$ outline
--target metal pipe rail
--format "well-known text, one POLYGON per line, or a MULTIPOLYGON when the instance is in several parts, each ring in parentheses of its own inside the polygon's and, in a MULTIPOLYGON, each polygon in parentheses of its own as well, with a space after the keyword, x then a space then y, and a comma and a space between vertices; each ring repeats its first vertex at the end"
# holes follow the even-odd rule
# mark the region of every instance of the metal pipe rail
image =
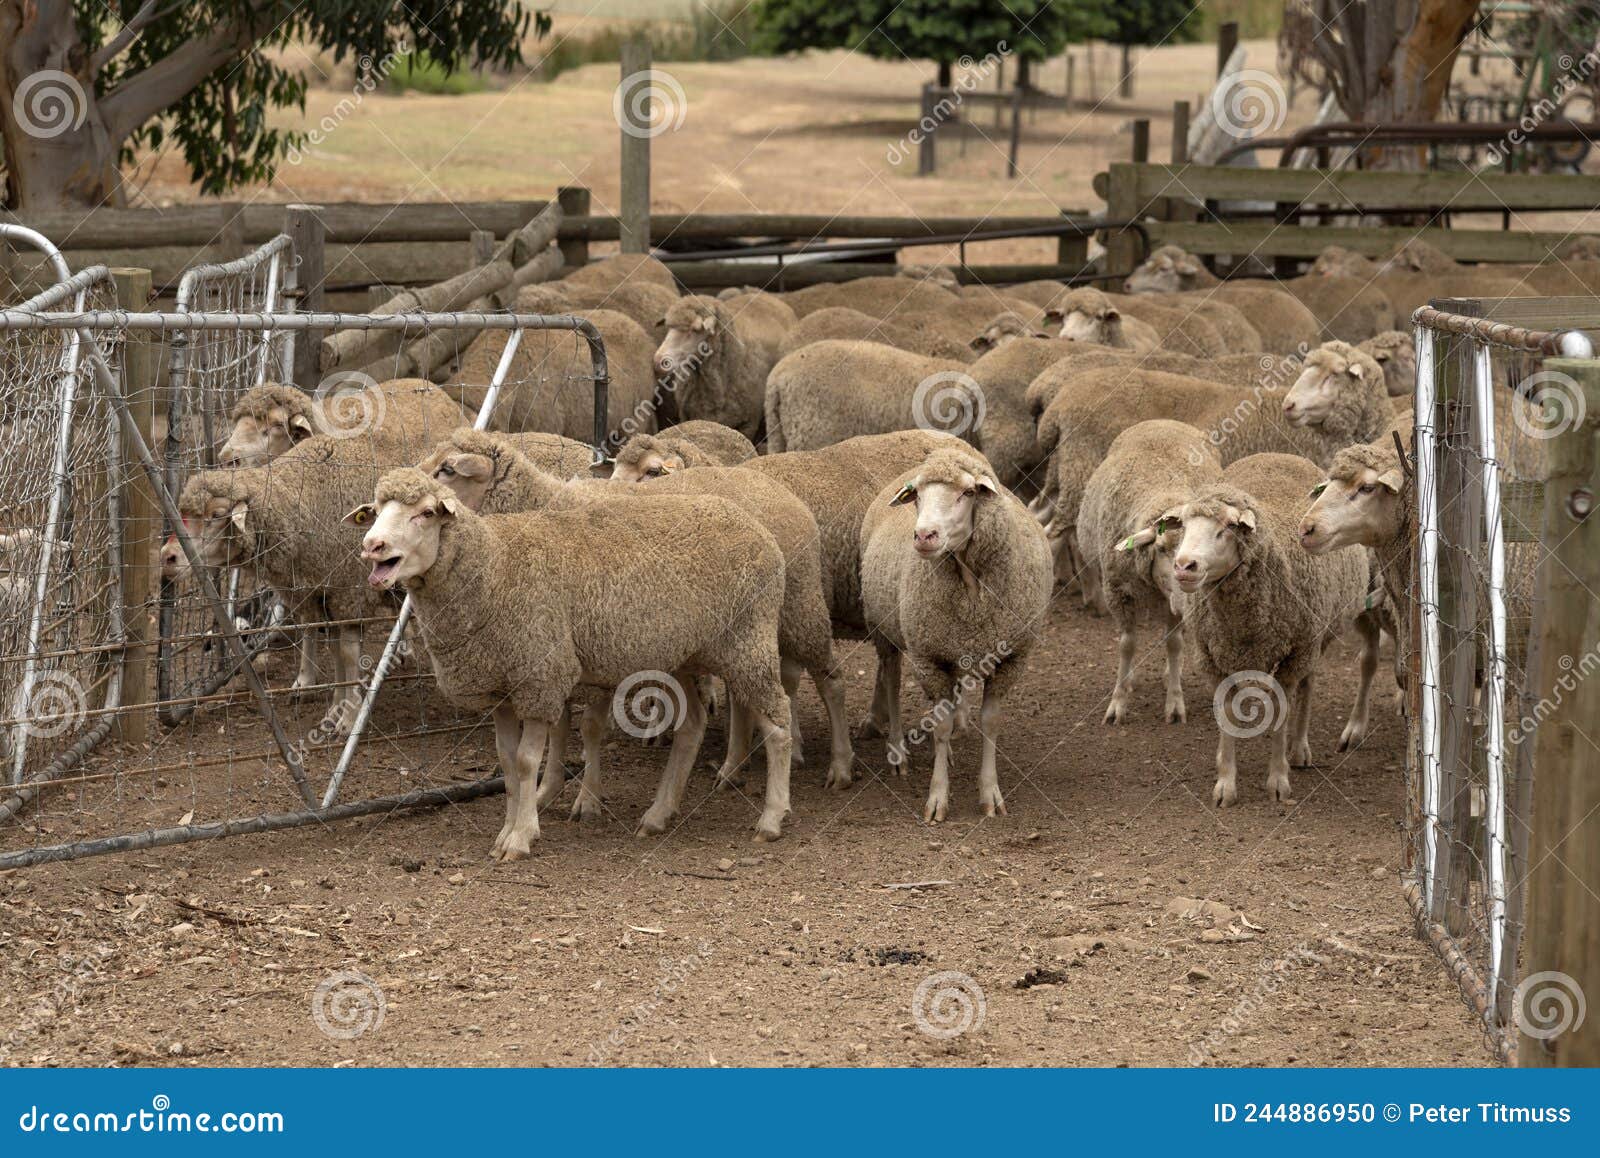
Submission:
POLYGON ((1507 348, 1533 351, 1552 356, 1590 358, 1594 356, 1593 343, 1583 332, 1577 330, 1555 331, 1541 331, 1495 322, 1490 319, 1450 313, 1426 306, 1414 311, 1413 326, 1476 338, 1486 343, 1507 348))
POLYGON ((1372 145, 1491 144, 1517 134, 1525 142, 1590 142, 1600 135, 1600 123, 1552 120, 1527 128, 1520 121, 1482 122, 1465 124, 1442 122, 1400 122, 1379 124, 1356 122, 1332 122, 1305 127, 1287 136, 1255 138, 1235 145, 1224 151, 1214 163, 1225 166, 1232 158, 1248 152, 1276 148, 1281 150, 1277 167, 1288 169, 1297 150, 1372 145))

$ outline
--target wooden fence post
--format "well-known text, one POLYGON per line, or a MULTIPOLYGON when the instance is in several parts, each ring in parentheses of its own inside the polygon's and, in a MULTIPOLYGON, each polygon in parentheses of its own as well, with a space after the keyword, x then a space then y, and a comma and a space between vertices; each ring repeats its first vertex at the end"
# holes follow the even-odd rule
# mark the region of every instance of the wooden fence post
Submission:
MULTIPOLYGON (((566 222, 589 218, 591 211, 591 191, 585 186, 562 186, 557 189, 557 200, 566 222)), ((589 260, 589 240, 585 237, 558 241, 563 260, 563 267, 569 271, 587 264, 589 260)))
MULTIPOLYGON (((1138 213, 1136 176, 1132 165, 1113 163, 1108 168, 1107 217, 1114 222, 1132 221, 1138 213)), ((1107 273, 1124 275, 1132 272, 1136 261, 1138 235, 1131 230, 1109 231, 1105 241, 1106 254, 1105 269, 1107 273)))
POLYGON ((622 253, 648 253, 650 246, 650 172, 651 126, 642 119, 636 77, 652 69, 651 45, 647 35, 635 34, 622 41, 620 56, 623 99, 618 106, 622 111, 620 173, 621 188, 620 207, 620 247, 622 253))
POLYGON ((1190 122, 1190 103, 1185 100, 1177 100, 1173 105, 1172 137, 1170 154, 1172 164, 1179 166, 1188 162, 1188 141, 1190 122))
POLYGON ((935 91, 934 86, 924 85, 921 94, 918 128, 920 133, 917 176, 925 176, 933 174, 936 168, 936 156, 934 134, 937 127, 935 91))
POLYGON ((495 234, 491 231, 474 229, 469 234, 470 250, 469 269, 487 264, 493 260, 497 246, 495 234))
POLYGON ((1119 96, 1123 99, 1132 99, 1134 95, 1134 86, 1133 67, 1131 53, 1131 45, 1124 43, 1121 47, 1121 63, 1122 73, 1119 86, 1119 96))
POLYGON ((1239 37, 1239 24, 1233 20, 1219 25, 1217 48, 1217 75, 1219 79, 1225 74, 1227 64, 1238 45, 1239 37))
POLYGON ((1149 159, 1150 123, 1148 119, 1141 118, 1133 120, 1132 131, 1131 160, 1135 163, 1147 163, 1149 159))
MULTIPOLYGON (((320 215, 321 206, 291 204, 285 208, 284 232, 291 238, 296 312, 318 312, 323 309, 326 266, 325 249, 326 227, 320 215)), ((294 383, 304 390, 313 391, 320 380, 319 360, 322 335, 319 330, 298 331, 293 335, 294 347, 293 370, 294 383)))
POLYGON ((1011 119, 1008 150, 1007 178, 1014 179, 1018 176, 1021 129, 1021 114, 1025 90, 1020 83, 1012 90, 1011 101, 1011 119))
POLYGON ((1533 797, 1523 975, 1528 987, 1518 994, 1521 1017, 1518 1058, 1520 1066, 1594 1066, 1600 1063, 1600 815, 1600 750, 1596 746, 1596 721, 1600 716, 1600 679, 1578 677, 1580 659, 1595 649, 1600 626, 1600 602, 1592 593, 1600 589, 1600 511, 1596 424, 1600 417, 1600 361, 1548 359, 1544 372, 1565 374, 1579 390, 1563 413, 1584 412, 1587 420, 1547 442, 1549 473, 1544 492, 1545 561, 1541 568, 1538 634, 1538 687, 1550 711, 1529 739, 1534 745, 1533 797), (1549 1037, 1543 1019, 1554 1011, 1559 1022, 1561 997, 1575 1002, 1564 1031, 1549 1037), (1577 1000, 1587 1003, 1587 1016, 1581 1025, 1572 1025, 1577 1000), (1561 977, 1535 978, 1541 974, 1565 974, 1561 977))
MULTIPOLYGON (((121 660, 121 703, 130 708, 151 703, 151 672, 152 640, 150 612, 156 587, 154 557, 162 530, 161 513, 148 480, 129 447, 124 449, 121 479, 108 480, 108 485, 121 488, 122 535, 121 546, 122 612, 127 645, 121 660)), ((155 446, 157 400, 161 392, 161 369, 157 337, 150 331, 129 330, 122 339, 123 390, 137 427, 148 445, 155 446)), ((109 271, 115 282, 117 309, 140 313, 150 307, 152 273, 147 269, 119 268, 109 271)), ((121 712, 117 718, 117 737, 127 743, 144 743, 149 735, 149 709, 121 712)))

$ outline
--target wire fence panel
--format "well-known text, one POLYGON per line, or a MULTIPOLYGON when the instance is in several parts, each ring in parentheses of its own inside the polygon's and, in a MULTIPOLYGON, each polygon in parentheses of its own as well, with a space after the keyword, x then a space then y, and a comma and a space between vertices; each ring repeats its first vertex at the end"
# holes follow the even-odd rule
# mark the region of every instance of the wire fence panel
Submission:
MULTIPOLYGON (((133 564, 160 574, 149 606, 117 609, 152 627, 149 667, 154 703, 77 713, 89 725, 144 713, 159 721, 145 746, 107 742, 36 798, 0 815, 0 868, 290 826, 461 799, 500 789, 488 721, 457 710, 436 696, 425 645, 397 626, 401 601, 371 589, 358 556, 361 532, 341 521, 352 508, 371 501, 378 478, 389 469, 416 464, 456 429, 496 412, 497 401, 573 389, 565 410, 586 415, 582 438, 561 443, 568 470, 583 470, 618 433, 605 425, 608 371, 599 332, 582 318, 494 314, 378 316, 200 311, 148 315, 98 310, 0 310, 0 357, 15 362, 33 348, 63 347, 71 336, 108 350, 121 334, 153 344, 158 365, 172 367, 176 349, 229 351, 207 371, 196 360, 183 363, 183 405, 163 410, 152 445, 129 441, 128 461, 151 477, 169 536, 133 564), (480 333, 496 343, 487 370, 451 385, 342 376, 308 394, 288 387, 277 397, 311 424, 275 456, 226 465, 233 404, 250 389, 261 349, 280 351, 291 337, 388 328, 412 340, 480 333), (537 332, 538 359, 519 358, 525 333, 537 332), (203 412, 224 418, 210 426, 190 419, 203 412), (219 531, 230 538, 221 553, 212 550, 219 531)), ((80 614, 68 652, 75 664, 129 651, 94 618, 80 614)), ((0 656, 6 672, 46 655, 7 635, 0 656)), ((114 411, 103 400, 131 389, 115 381, 98 391, 100 428, 109 430, 114 411)), ((58 756, 71 734, 46 738, 30 761, 58 756)), ((86 442, 79 480, 106 469, 86 442)), ((5 398, 35 389, 7 370, 5 398)), ((113 358, 89 380, 121 376, 113 358)), ((99 545, 95 559, 115 557, 99 545)))
MULTIPOLYGON (((1509 1058, 1514 1042, 1526 889, 1534 764, 1530 735, 1547 710, 1536 651, 1541 615, 1541 572, 1556 528, 1546 526, 1544 495, 1552 440, 1582 424, 1582 393, 1570 379, 1542 367, 1547 355, 1591 356, 1584 334, 1521 329, 1467 314, 1423 309, 1417 315, 1418 368, 1414 490, 1417 561, 1409 600, 1410 626, 1398 641, 1416 686, 1412 689, 1408 893, 1420 927, 1448 963, 1500 1056, 1509 1058)), ((1453 302, 1452 307, 1476 311, 1476 302, 1453 302)))

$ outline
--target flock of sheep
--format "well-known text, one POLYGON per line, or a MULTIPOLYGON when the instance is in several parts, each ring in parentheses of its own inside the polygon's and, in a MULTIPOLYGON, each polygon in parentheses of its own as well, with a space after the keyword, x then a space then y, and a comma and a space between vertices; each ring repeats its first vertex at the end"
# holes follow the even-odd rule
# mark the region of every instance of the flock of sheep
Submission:
MULTIPOLYGON (((978 804, 988 816, 1006 811, 995 764, 1003 704, 1037 642, 1058 580, 1116 618, 1118 671, 1104 721, 1131 720, 1136 617, 1148 609, 1166 630, 1165 719, 1185 720, 1181 670, 1186 649, 1212 681, 1273 680, 1291 707, 1272 721, 1267 791, 1287 800, 1290 767, 1310 763, 1307 731, 1319 655, 1349 625, 1361 638, 1360 689, 1339 747, 1363 740, 1381 630, 1399 635, 1410 537, 1405 453, 1415 361, 1409 336, 1394 330, 1429 295, 1495 292, 1494 278, 1413 243, 1381 266, 1332 250, 1296 282, 1218 283, 1195 258, 1169 247, 1151 255, 1115 294, 1039 281, 998 290, 901 275, 790 291, 681 296, 667 268, 649 258, 613 257, 521 294, 519 311, 583 314, 602 331, 611 367, 608 458, 595 477, 590 392, 574 379, 572 334, 528 331, 484 431, 471 428, 508 335, 487 332, 467 350, 449 382, 396 379, 333 402, 269 383, 241 397, 217 468, 189 476, 179 504, 199 561, 211 568, 254 564, 303 631, 297 689, 318 686, 317 624, 333 642, 336 731, 347 730, 359 692, 360 620, 393 612, 407 593, 440 693, 464 709, 491 714, 508 803, 494 857, 523 858, 539 834, 539 811, 561 794, 572 713, 577 712, 585 766, 571 817, 599 816, 607 719, 647 674, 673 691, 671 750, 641 834, 662 833, 677 811, 722 683, 727 695, 727 751, 718 783, 738 784, 758 736, 768 772, 757 839, 780 837, 801 742, 794 701, 801 675, 810 675, 829 720, 828 786, 849 786, 856 764, 835 637, 870 637, 880 660, 864 737, 884 736, 888 763, 904 774, 909 750, 899 696, 905 659, 931 705, 910 738, 933 740, 927 822, 947 817, 952 734, 975 719, 982 738, 978 804)), ((1220 714, 1215 803, 1236 801, 1236 734, 1220 714)), ((189 567, 177 541, 166 543, 161 564, 179 582, 189 567)))

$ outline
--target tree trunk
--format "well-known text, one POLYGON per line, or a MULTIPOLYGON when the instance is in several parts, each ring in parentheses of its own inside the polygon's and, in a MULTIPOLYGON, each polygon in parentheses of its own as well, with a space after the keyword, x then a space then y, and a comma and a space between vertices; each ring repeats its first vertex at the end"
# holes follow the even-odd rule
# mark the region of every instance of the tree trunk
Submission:
POLYGON ((78 35, 70 2, 0 0, 0 126, 11 209, 38 209, 74 205, 121 204, 118 145, 106 127, 90 73, 89 54, 78 35))
POLYGON ((953 74, 953 67, 951 61, 939 61, 937 65, 937 83, 940 88, 948 90, 952 86, 953 74))

